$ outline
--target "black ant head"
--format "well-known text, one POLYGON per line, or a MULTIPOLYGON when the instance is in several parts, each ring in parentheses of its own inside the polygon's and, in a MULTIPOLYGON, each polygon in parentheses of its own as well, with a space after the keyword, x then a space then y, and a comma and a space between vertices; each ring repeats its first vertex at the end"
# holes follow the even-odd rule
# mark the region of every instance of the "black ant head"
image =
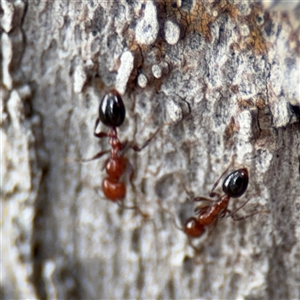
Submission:
POLYGON ((227 176, 224 181, 223 184, 222 188, 224 193, 229 196, 235 198, 239 197, 244 194, 247 188, 249 180, 248 172, 246 168, 245 168, 234 171, 227 176))
POLYGON ((124 122, 125 116, 126 113, 124 104, 122 99, 120 95, 117 91, 113 90, 108 93, 104 95, 100 102, 99 109, 99 118, 102 123, 107 126, 112 127, 116 127, 120 126, 124 122))

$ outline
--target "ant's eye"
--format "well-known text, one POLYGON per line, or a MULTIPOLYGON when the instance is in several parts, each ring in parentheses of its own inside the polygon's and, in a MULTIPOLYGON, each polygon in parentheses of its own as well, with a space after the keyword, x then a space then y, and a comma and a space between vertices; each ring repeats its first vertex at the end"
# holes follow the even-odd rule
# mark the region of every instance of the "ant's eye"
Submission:
POLYGON ((223 190, 224 193, 231 197, 235 198, 239 197, 244 194, 247 188, 249 180, 248 173, 247 169, 243 168, 245 169, 240 169, 233 172, 228 175, 225 179, 222 186, 223 190))
POLYGON ((121 97, 117 91, 113 90, 105 95, 104 96, 101 100, 99 107, 99 116, 100 120, 104 125, 112 127, 116 127, 121 126, 125 118, 126 110, 125 112, 125 107, 121 97))

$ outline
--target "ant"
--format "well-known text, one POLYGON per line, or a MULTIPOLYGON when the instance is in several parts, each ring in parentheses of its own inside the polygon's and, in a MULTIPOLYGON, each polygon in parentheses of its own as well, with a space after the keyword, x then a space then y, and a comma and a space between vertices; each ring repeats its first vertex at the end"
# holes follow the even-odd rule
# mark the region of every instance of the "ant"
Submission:
MULTIPOLYGON (((94 136, 100 139, 108 136, 111 150, 101 151, 91 158, 82 161, 85 162, 95 160, 110 152, 110 157, 105 161, 104 165, 108 176, 102 180, 102 190, 106 198, 113 202, 117 202, 124 199, 126 195, 126 187, 125 183, 122 179, 126 170, 130 169, 130 182, 132 182, 133 176, 133 167, 124 155, 125 152, 130 148, 137 152, 139 152, 147 146, 159 131, 163 125, 159 127, 153 135, 140 147, 131 143, 121 142, 118 137, 117 127, 121 126, 124 121, 126 113, 125 107, 122 99, 119 93, 115 89, 105 94, 101 100, 99 106, 99 116, 96 120, 94 128, 94 136), (108 132, 95 132, 100 122, 109 128, 108 132)), ((136 207, 127 207, 130 208, 138 208, 136 207)))
MULTIPOLYGON (((258 213, 267 212, 270 211, 262 211, 254 212, 248 215, 240 217, 235 216, 235 213, 245 206, 251 198, 247 199, 243 204, 232 212, 227 208, 231 198, 237 198, 243 195, 247 189, 249 181, 249 176, 247 168, 242 168, 234 171, 227 175, 223 182, 222 188, 224 195, 222 196, 214 192, 221 179, 228 170, 229 166, 215 183, 213 186, 209 195, 210 198, 219 197, 215 200, 203 197, 197 197, 192 200, 198 202, 205 201, 213 203, 209 205, 199 205, 195 210, 196 217, 190 217, 184 224, 182 229, 175 223, 175 226, 186 234, 189 239, 199 238, 205 234, 209 226, 213 225, 212 231, 220 218, 231 217, 234 221, 238 221, 246 219, 258 213)), ((161 202, 159 201, 160 207, 168 213, 172 214, 168 209, 163 208, 161 202)), ((194 249, 197 249, 191 244, 194 249)), ((175 221, 174 215, 173 217, 175 221)))
POLYGON ((224 193, 223 197, 213 191, 216 187, 226 171, 224 172, 214 185, 209 195, 212 198, 217 196, 218 200, 214 200, 203 197, 197 197, 192 200, 196 202, 205 201, 214 202, 210 205, 196 207, 195 211, 196 217, 191 217, 185 222, 183 230, 189 238, 196 238, 200 237, 205 233, 208 226, 213 225, 215 227, 217 222, 219 218, 232 217, 236 221, 245 219, 257 213, 257 212, 250 215, 245 216, 238 218, 234 214, 243 207, 250 199, 246 200, 239 208, 232 212, 227 208, 231 198, 237 198, 243 195, 248 187, 249 177, 248 172, 246 168, 242 168, 232 172, 224 179, 222 187, 224 193))

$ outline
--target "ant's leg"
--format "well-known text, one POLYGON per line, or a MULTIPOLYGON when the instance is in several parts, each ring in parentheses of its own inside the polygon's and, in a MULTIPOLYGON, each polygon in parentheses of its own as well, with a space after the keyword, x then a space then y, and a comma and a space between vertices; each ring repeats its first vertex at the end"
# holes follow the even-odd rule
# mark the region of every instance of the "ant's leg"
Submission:
POLYGON ((107 158, 103 163, 102 168, 102 170, 105 169, 107 164, 110 159, 111 158, 107 158))
POLYGON ((212 229, 209 231, 208 235, 209 237, 214 229, 215 229, 218 222, 218 218, 215 218, 214 222, 213 223, 212 229))
POLYGON ((97 133, 96 130, 98 125, 100 121, 98 117, 95 123, 94 130, 94 136, 98 138, 108 137, 108 133, 104 132, 101 132, 97 133))
POLYGON ((159 206, 161 209, 162 210, 167 213, 171 216, 171 219, 174 225, 178 230, 183 231, 184 231, 183 228, 182 228, 177 224, 175 216, 173 213, 162 205, 162 201, 159 199, 157 199, 157 202, 159 206))
MULTIPOLYGON (((140 206, 134 205, 136 206, 127 206, 123 204, 125 203, 121 200, 120 200, 116 202, 121 209, 131 209, 135 210, 145 219, 149 219, 149 214, 143 212, 139 207, 140 206)), ((94 190, 98 195, 98 196, 102 197, 103 196, 99 193, 99 189, 98 188, 94 188, 94 190)))
MULTIPOLYGON (((183 187, 183 188, 188 196, 193 200, 191 201, 199 202, 204 201, 211 202, 215 202, 215 200, 204 197, 194 197, 194 196, 193 192, 189 191, 185 185, 181 177, 177 174, 176 174, 180 181, 183 187)), ((219 194, 215 193, 213 194, 216 194, 212 197, 218 196, 218 198, 222 198, 221 197, 219 194)))
MULTIPOLYGON (((205 197, 197 197, 193 199, 193 201, 198 202, 203 201, 214 202, 216 201, 205 197)), ((218 194, 215 195, 218 196, 220 198, 222 197, 218 194)))
POLYGON ((145 213, 140 209, 138 205, 130 206, 128 206, 124 205, 124 203, 122 200, 117 202, 118 206, 122 209, 132 209, 137 211, 144 219, 148 219, 149 218, 149 214, 145 213))
POLYGON ((212 206, 204 206, 200 207, 196 207, 194 211, 194 212, 196 215, 200 215, 206 212, 207 212, 207 210, 212 206))
POLYGON ((231 211, 228 209, 226 208, 220 212, 219 217, 220 219, 225 218, 227 218, 227 214, 231 214, 231 211))
POLYGON ((100 121, 100 120, 98 117, 95 122, 94 129, 94 133, 95 133, 98 125, 100 121))
POLYGON ((248 203, 251 199, 252 198, 249 198, 239 207, 232 212, 230 210, 226 209, 226 214, 228 213, 228 215, 224 215, 225 218, 231 217, 234 221, 238 221, 246 219, 260 213, 268 213, 271 211, 267 210, 257 211, 245 216, 239 217, 235 216, 236 213, 248 203))
MULTIPOLYGON (((143 218, 148 219, 149 217, 150 216, 146 213, 142 212, 138 206, 130 206, 132 207, 125 206, 123 201, 121 200, 120 200, 116 202, 121 209, 132 209, 137 210, 137 211, 143 218)), ((96 188, 94 188, 95 192, 99 195, 98 196, 102 197, 102 195, 100 194, 98 189, 96 188)))
POLYGON ((97 195, 101 198, 104 196, 100 194, 100 187, 94 188, 96 187, 93 188, 97 195))
MULTIPOLYGON (((120 208, 125 209, 133 209, 137 211, 142 217, 146 219, 149 218, 149 214, 143 212, 137 204, 135 204, 132 206, 126 206, 123 201, 118 201, 117 204, 118 204, 120 208)), ((129 171, 129 179, 132 186, 133 189, 134 187, 132 180, 133 182, 134 171, 133 167, 129 161, 127 161, 127 167, 129 171)))
POLYGON ((149 144, 152 140, 157 134, 161 129, 164 126, 169 124, 162 124, 162 125, 158 127, 158 128, 142 146, 140 147, 137 145, 130 145, 130 149, 131 147, 134 151, 139 152, 149 145, 149 144))
POLYGON ((133 184, 132 180, 133 181, 134 174, 134 170, 132 164, 128 161, 127 163, 127 167, 129 171, 129 179, 131 184, 133 184))
POLYGON ((131 148, 131 143, 129 143, 126 141, 125 141, 121 143, 120 146, 120 151, 119 149, 117 153, 119 157, 125 156, 124 155, 127 151, 127 150, 131 148))
POLYGON ((214 196, 219 195, 213 192, 218 185, 221 179, 226 173, 234 162, 234 160, 233 156, 229 165, 217 180, 214 184, 209 194, 210 197, 216 197, 214 196))
POLYGON ((174 174, 177 179, 178 179, 184 190, 190 199, 194 199, 195 197, 194 198, 194 193, 187 188, 184 182, 182 174, 179 172, 177 172, 174 174))
MULTIPOLYGON (((251 199, 250 197, 248 200, 247 198, 246 202, 245 200, 243 204, 232 212, 231 211, 227 209, 226 212, 227 213, 228 211, 229 215, 226 216, 226 218, 230 217, 236 213, 246 205, 251 199)), ((225 215, 224 216, 225 218, 225 215)))
MULTIPOLYGON (((217 197, 219 200, 221 197, 222 196, 218 193, 214 192, 210 192, 209 197, 213 198, 217 197)), ((215 200, 210 200, 213 201, 217 201, 215 200)))
POLYGON ((107 153, 111 151, 110 150, 106 150, 101 152, 100 152, 96 154, 96 155, 89 159, 84 159, 80 161, 82 162, 87 162, 98 159, 107 153))
POLYGON ((229 213, 231 213, 227 216, 225 217, 230 217, 235 221, 241 221, 251 217, 257 214, 264 213, 270 213, 270 210, 267 210, 257 211, 247 215, 239 217, 235 215, 228 210, 229 213))
POLYGON ((94 132, 94 136, 98 138, 108 137, 108 134, 105 132, 100 132, 98 133, 94 132))

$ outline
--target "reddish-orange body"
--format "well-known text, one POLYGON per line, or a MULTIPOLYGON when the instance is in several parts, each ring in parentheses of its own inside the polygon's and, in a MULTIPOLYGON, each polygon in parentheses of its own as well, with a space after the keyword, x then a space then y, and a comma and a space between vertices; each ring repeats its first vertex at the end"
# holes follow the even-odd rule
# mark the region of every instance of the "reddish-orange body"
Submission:
MULTIPOLYGON (((196 238, 200 237, 205 233, 207 228, 211 225, 216 225, 218 219, 229 215, 235 220, 239 220, 232 215, 238 210, 233 213, 232 214, 228 208, 229 200, 232 198, 236 198, 241 196, 246 191, 248 184, 249 178, 247 168, 243 168, 238 170, 234 171, 227 176, 224 181, 222 187, 225 194, 222 196, 213 192, 213 191, 219 182, 223 174, 217 181, 214 185, 210 193, 210 197, 218 196, 218 200, 214 200, 203 197, 198 197, 193 200, 196 201, 201 201, 214 202, 210 205, 202 205, 198 206, 195 210, 196 217, 191 217, 185 222, 183 230, 189 238, 196 238)), ((239 219, 246 219, 244 217, 239 219)))
POLYGON ((102 184, 102 188, 103 192, 108 199, 112 201, 116 201, 125 199, 126 193, 126 186, 124 182, 120 181, 126 170, 128 166, 128 161, 126 157, 122 156, 120 151, 124 148, 123 144, 118 140, 116 129, 111 129, 107 134, 110 139, 111 150, 111 154, 110 158, 106 162, 106 170, 108 177, 104 178, 102 184))
POLYGON ((198 214, 197 218, 193 217, 189 218, 186 222, 184 228, 184 232, 190 237, 195 238, 199 237, 205 233, 207 226, 211 225, 216 223, 219 217, 226 213, 230 197, 226 195, 217 200, 213 205, 201 207, 196 208, 196 214, 198 214))
POLYGON ((125 198, 126 194, 126 187, 124 179, 127 169, 130 170, 129 178, 132 182, 133 174, 133 169, 130 163, 126 157, 123 156, 127 149, 132 149, 137 152, 138 152, 145 148, 159 131, 161 127, 140 147, 131 143, 121 143, 118 137, 117 128, 123 124, 126 112, 122 98, 116 90, 112 90, 103 96, 100 102, 99 109, 99 116, 96 120, 94 130, 94 136, 100 139, 108 136, 111 150, 102 151, 98 153, 90 159, 84 160, 82 161, 89 161, 97 159, 110 152, 110 157, 106 160, 105 165, 107 176, 102 182, 102 189, 105 196, 111 201, 116 202, 125 198), (95 132, 100 122, 109 127, 109 132, 95 132))

